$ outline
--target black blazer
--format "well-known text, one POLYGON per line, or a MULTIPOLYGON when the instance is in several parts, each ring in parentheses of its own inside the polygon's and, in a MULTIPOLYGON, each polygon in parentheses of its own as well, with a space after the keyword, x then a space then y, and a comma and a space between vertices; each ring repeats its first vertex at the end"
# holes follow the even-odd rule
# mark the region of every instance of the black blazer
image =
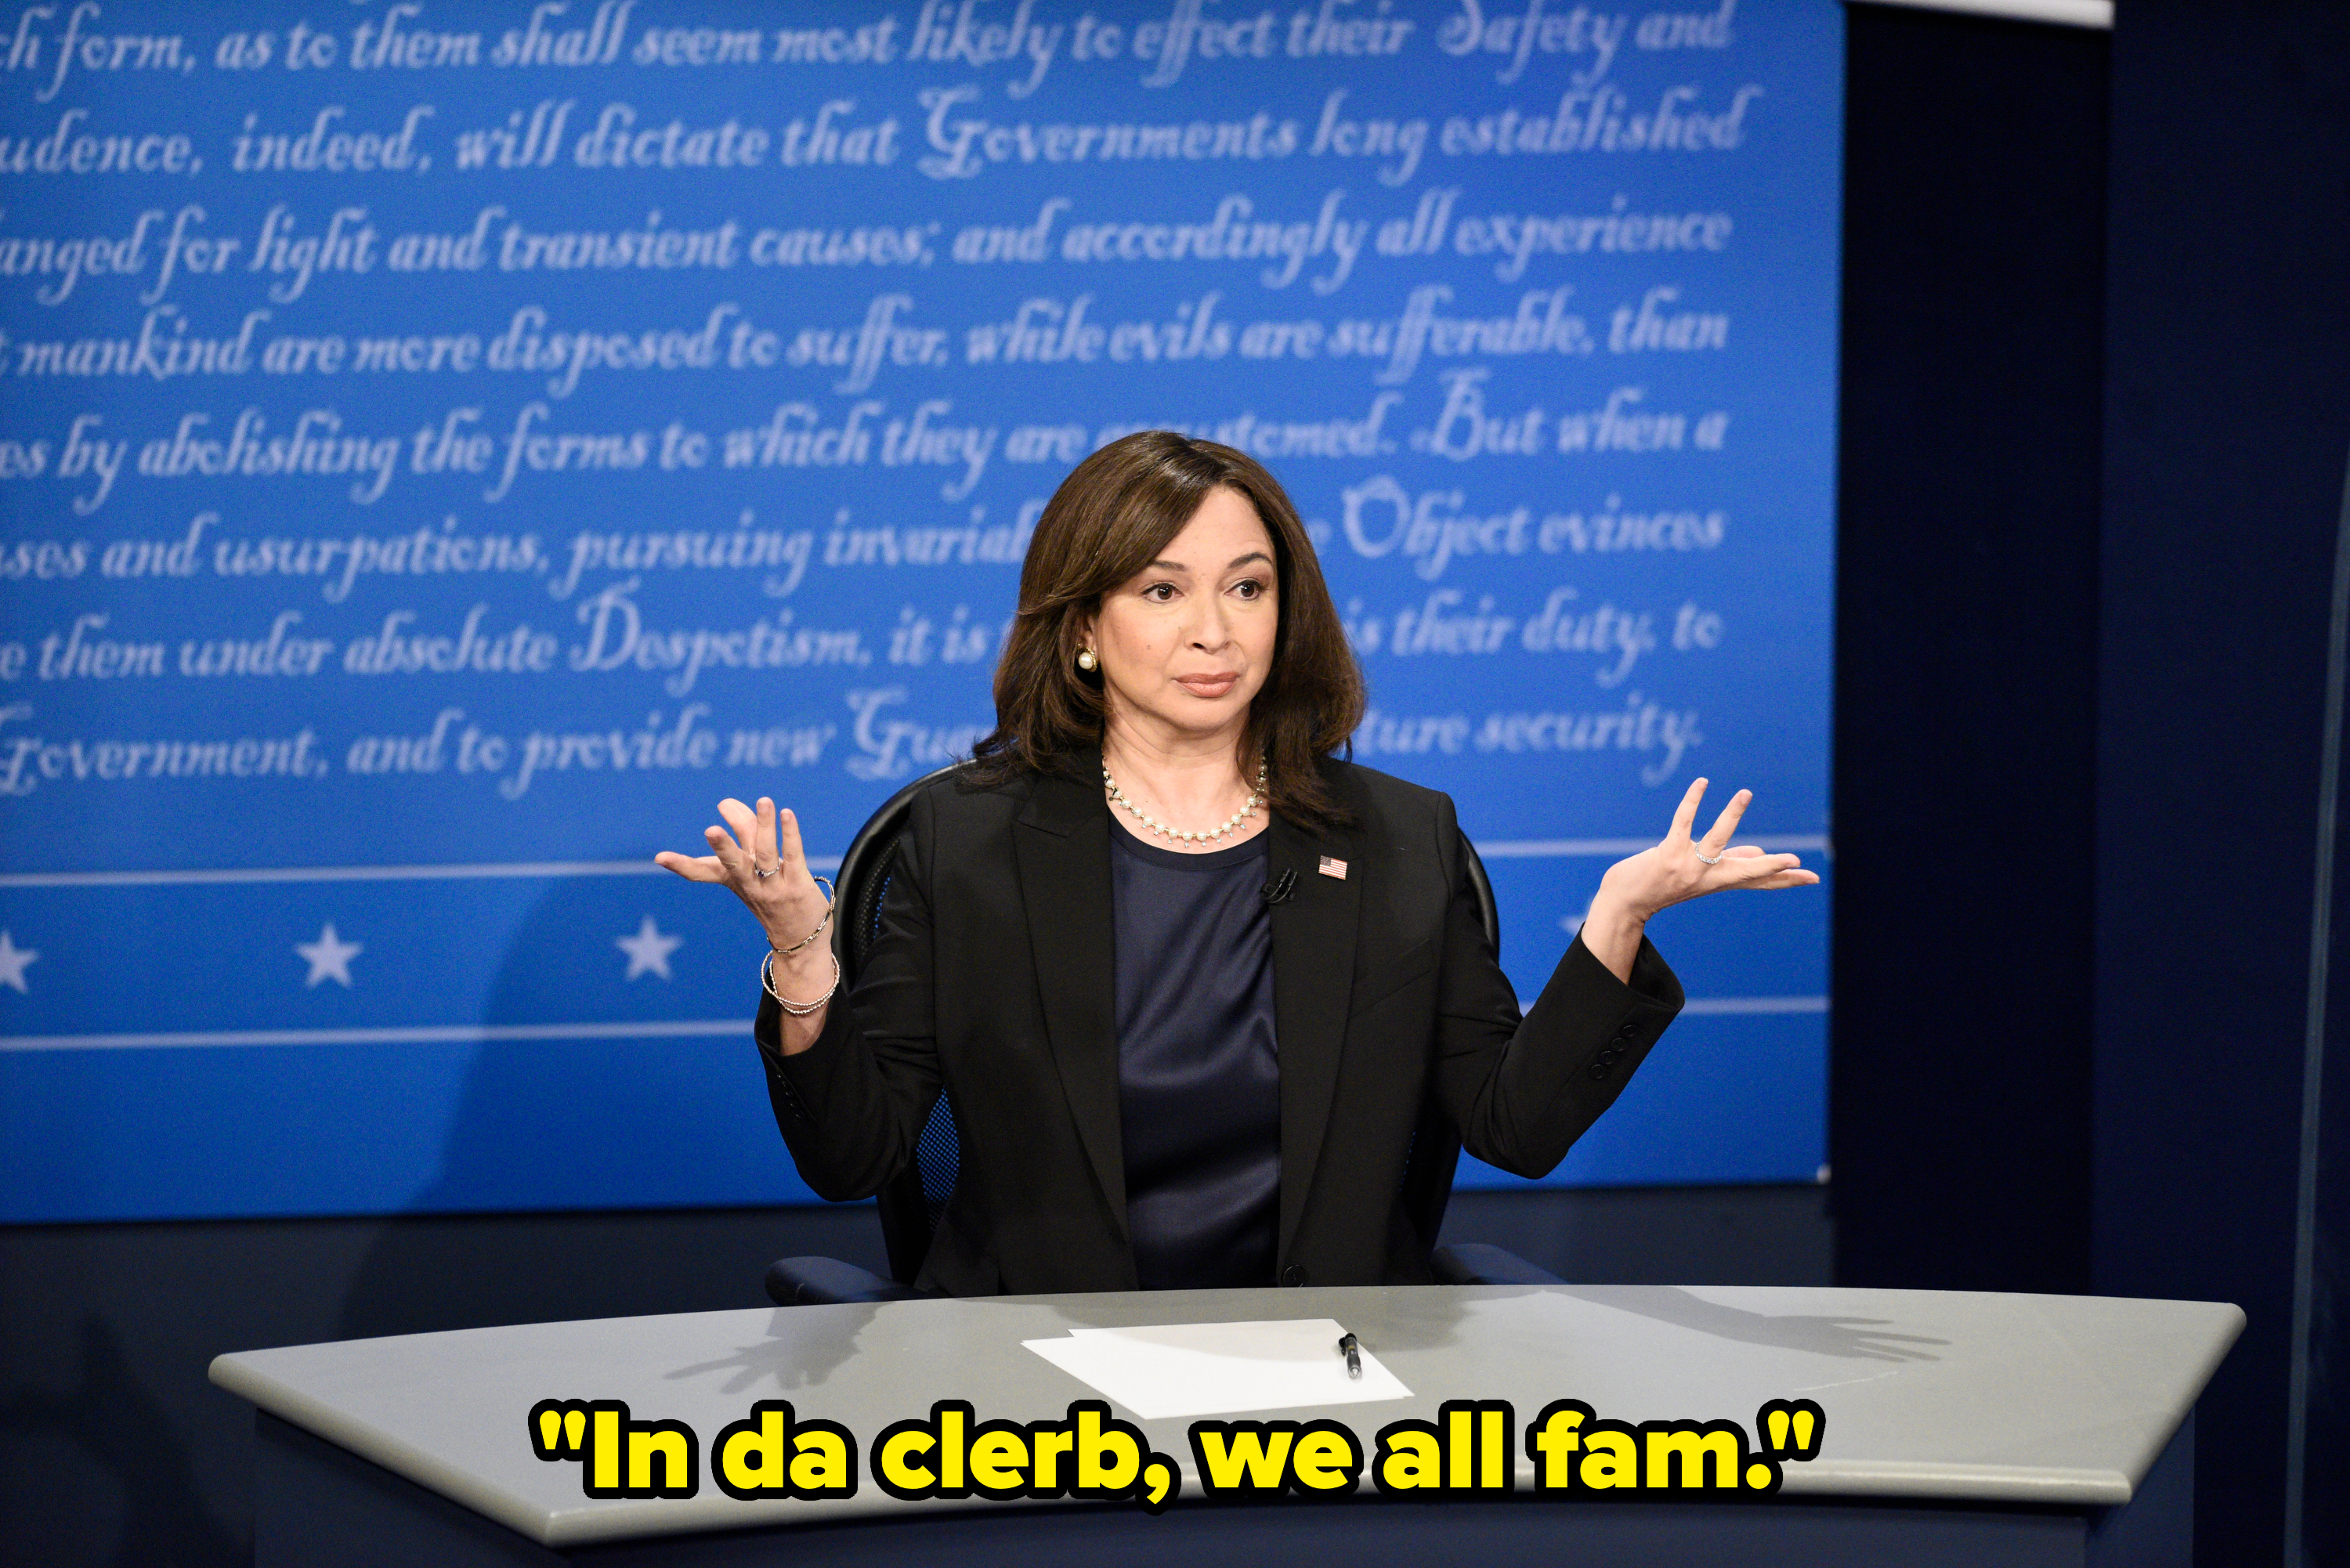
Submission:
MULTIPOLYGON (((755 1027, 778 1124, 805 1180, 828 1199, 869 1197, 908 1162, 938 1092, 949 1094, 962 1145, 959 1181, 917 1282, 958 1295, 1138 1289, 1126 1221, 1114 983, 1110 816, 1099 784, 1051 775, 968 792, 950 774, 916 796, 869 959, 846 1006, 835 1001, 817 1043, 795 1057, 779 1055, 779 1008, 764 996, 755 1027)), ((1368 769, 1329 761, 1326 776, 1358 819, 1355 830, 1322 839, 1276 816, 1269 827, 1270 876, 1295 872, 1295 896, 1271 909, 1280 1092, 1279 1279, 1293 1285, 1428 1281, 1429 1260, 1398 1199, 1416 1116, 1430 1085, 1473 1155, 1521 1176, 1544 1175, 1615 1096, 1683 1002, 1675 976, 1644 940, 1628 987, 1575 940, 1525 1020, 1477 918, 1450 798, 1368 769), (1324 857, 1347 863, 1343 879, 1320 873, 1324 857)))

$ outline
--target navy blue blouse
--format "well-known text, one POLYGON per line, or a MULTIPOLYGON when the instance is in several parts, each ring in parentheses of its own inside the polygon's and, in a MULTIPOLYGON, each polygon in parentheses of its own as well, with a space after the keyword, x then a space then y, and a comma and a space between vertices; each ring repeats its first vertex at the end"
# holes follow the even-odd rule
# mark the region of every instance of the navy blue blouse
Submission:
POLYGON ((1151 846, 1118 827, 1111 834, 1121 1118, 1129 1232, 1141 1285, 1146 1289, 1272 1285, 1274 1279, 1279 1188, 1279 1085, 1269 913, 1262 895, 1267 874, 1268 835, 1224 850, 1190 855, 1151 846))

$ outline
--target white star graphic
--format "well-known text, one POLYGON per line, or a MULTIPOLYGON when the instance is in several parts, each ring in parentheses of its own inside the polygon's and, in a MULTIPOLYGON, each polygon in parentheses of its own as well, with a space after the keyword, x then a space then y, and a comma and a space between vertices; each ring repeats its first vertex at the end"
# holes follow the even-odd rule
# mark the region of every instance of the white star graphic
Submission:
POLYGON ((666 981, 671 979, 668 956, 682 943, 682 937, 660 934, 652 916, 645 915, 635 936, 625 936, 616 939, 616 945, 628 956, 629 964, 625 979, 630 981, 650 971, 666 981))
POLYGON ((330 920, 323 925, 319 939, 316 942, 295 944, 295 951, 310 965, 305 986, 314 987, 330 978, 348 989, 353 984, 349 971, 350 961, 363 950, 363 944, 341 941, 330 920))
POLYGON ((6 985, 24 994, 29 994, 29 989, 25 979, 25 968, 38 959, 39 953, 35 950, 16 948, 9 931, 0 929, 0 985, 6 985))

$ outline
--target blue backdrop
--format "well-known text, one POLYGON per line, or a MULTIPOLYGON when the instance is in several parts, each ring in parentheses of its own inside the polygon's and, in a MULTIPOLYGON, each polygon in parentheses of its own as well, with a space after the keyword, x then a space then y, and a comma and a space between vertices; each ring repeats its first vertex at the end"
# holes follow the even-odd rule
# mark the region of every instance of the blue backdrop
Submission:
MULTIPOLYGON (((771 8, 690 0, 178 7, 58 2, 0 32, 0 1217, 13 1220, 806 1200, 771 1125, 746 1031, 760 940, 732 900, 651 868, 653 849, 694 847, 719 796, 774 793, 835 854, 879 799, 988 727, 988 680, 1032 519, 1073 462, 1125 431, 1166 425, 1247 447, 1284 478, 1309 518, 1373 691, 1357 758, 1453 794, 1497 885, 1506 965, 1529 996, 1550 970, 1609 860, 1655 839, 1691 775, 1756 789, 1752 835, 1821 863, 1825 846, 1840 16, 1834 0, 1625 8, 1342 0, 1252 12, 1243 0, 967 0, 771 8)), ((1805 1180, 1824 1158, 1826 904, 1802 894, 1707 901, 1656 923, 1693 1004, 1555 1181, 1805 1180)))

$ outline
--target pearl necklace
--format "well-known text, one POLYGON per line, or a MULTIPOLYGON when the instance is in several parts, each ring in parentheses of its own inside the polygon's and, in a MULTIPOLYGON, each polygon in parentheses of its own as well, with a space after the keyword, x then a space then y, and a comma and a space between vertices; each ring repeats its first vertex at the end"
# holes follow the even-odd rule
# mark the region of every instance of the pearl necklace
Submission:
POLYGON ((1144 813, 1130 798, 1127 797, 1105 765, 1103 776, 1109 802, 1128 811, 1151 832, 1173 841, 1207 843, 1221 839, 1231 834, 1255 813, 1260 804, 1267 775, 1266 765, 1261 762, 1256 785, 1239 812, 1217 827, 1204 832, 1185 832, 1173 829, 1144 813))

